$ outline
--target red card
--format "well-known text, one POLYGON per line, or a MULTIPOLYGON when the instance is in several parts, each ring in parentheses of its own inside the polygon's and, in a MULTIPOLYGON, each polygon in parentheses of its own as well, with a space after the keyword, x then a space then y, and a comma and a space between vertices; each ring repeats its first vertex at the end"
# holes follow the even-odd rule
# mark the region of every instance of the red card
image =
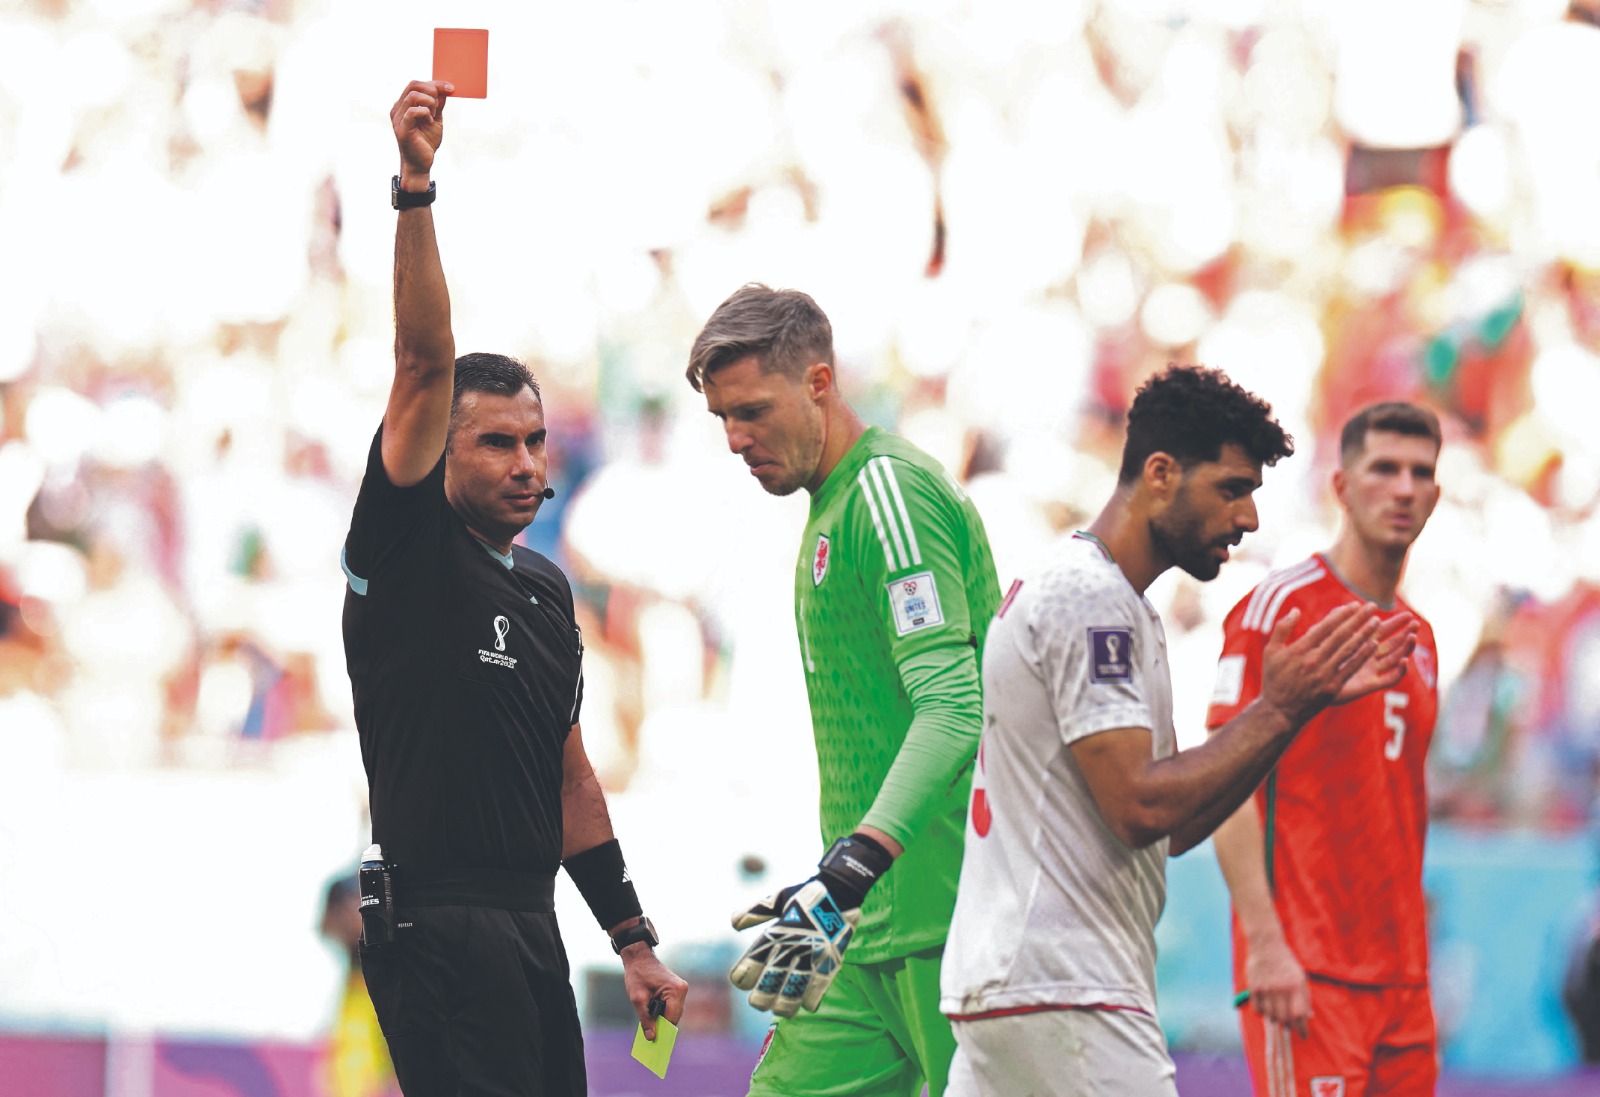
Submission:
POLYGON ((432 80, 452 83, 454 89, 451 95, 457 98, 487 98, 487 73, 488 29, 435 29, 432 80))

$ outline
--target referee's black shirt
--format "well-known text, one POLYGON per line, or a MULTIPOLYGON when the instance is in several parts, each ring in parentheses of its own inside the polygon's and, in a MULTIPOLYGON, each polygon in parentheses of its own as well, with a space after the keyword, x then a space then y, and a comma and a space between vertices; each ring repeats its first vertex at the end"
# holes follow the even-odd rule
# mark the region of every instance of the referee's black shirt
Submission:
POLYGON ((483 869, 554 874, 561 861, 563 755, 566 736, 579 717, 583 688, 581 636, 575 625, 570 585, 558 567, 536 552, 514 545, 511 565, 470 533, 445 498, 443 457, 424 480, 406 489, 392 485, 381 461, 381 427, 372 444, 342 557, 347 580, 342 630, 363 760, 369 782, 373 840, 403 873, 444 873, 483 869))

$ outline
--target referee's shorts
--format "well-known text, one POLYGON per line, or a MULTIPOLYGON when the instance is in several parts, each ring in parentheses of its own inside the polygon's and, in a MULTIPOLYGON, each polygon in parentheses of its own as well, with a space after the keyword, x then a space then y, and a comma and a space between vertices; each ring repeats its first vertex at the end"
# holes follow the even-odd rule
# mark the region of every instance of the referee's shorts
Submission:
POLYGON ((397 880, 399 933, 394 944, 362 951, 363 973, 404 1097, 457 1097, 461 1095, 540 1097, 582 1097, 587 1091, 582 1039, 568 965, 553 907, 553 877, 523 877, 514 888, 459 886, 459 879, 441 887, 425 881, 397 880))

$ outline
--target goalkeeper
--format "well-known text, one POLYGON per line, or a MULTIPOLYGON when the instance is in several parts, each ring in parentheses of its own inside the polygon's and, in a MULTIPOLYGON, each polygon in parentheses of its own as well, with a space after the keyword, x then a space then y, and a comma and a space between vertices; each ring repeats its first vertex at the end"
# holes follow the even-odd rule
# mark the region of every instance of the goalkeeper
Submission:
POLYGON ((994 564, 978 512, 954 479, 932 458, 896 435, 864 425, 839 392, 830 322, 809 295, 751 284, 718 306, 693 344, 687 377, 724 427, 730 448, 769 494, 810 493, 810 510, 795 575, 795 614, 818 754, 824 853, 816 874, 735 914, 734 927, 762 929, 731 975, 756 1006, 778 1015, 752 1077, 750 1093, 797 1097, 917 1097, 925 1083, 932 1097, 942 1094, 955 1044, 939 1006, 940 959, 954 903, 973 760, 981 724, 980 662, 983 640, 1000 598, 994 564))

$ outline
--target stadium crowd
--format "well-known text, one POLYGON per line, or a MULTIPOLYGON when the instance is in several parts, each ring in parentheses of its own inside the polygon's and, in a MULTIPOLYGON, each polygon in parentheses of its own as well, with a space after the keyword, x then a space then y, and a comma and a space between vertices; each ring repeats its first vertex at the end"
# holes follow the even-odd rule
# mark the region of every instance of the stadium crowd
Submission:
MULTIPOLYGON (((519 352, 544 384, 557 496, 525 536, 574 575, 589 647, 585 739, 606 784, 641 813, 692 767, 703 787, 756 789, 734 746, 760 727, 806 757, 807 721, 791 634, 788 565, 804 510, 753 490, 682 376, 689 340, 716 302, 749 279, 807 289, 834 318, 845 388, 861 411, 938 456, 968 485, 990 529, 1001 579, 1085 519, 1111 482, 1126 402, 1141 379, 1170 359, 1216 365, 1270 400, 1300 451, 1266 476, 1261 527, 1214 585, 1169 577, 1150 592, 1172 628, 1179 735, 1198 742, 1225 610, 1269 569, 1325 545, 1335 522, 1325 487, 1340 422, 1362 402, 1416 398, 1444 419, 1443 501, 1406 577, 1409 597, 1436 625, 1444 703, 1432 765, 1435 815, 1474 823, 1568 830, 1591 819, 1600 757, 1600 395, 1600 138, 1585 108, 1600 98, 1600 5, 1590 0, 1437 0, 1415 5, 1319 0, 683 4, 605 3, 451 12, 492 27, 490 98, 452 103, 452 155, 438 199, 460 348, 519 352)), ((425 63, 430 9, 402 3, 385 20, 336 0, 19 0, 0 9, 0 228, 0 589, 0 782, 48 765, 115 768, 237 764, 294 735, 353 734, 339 633, 339 545, 391 371, 389 159, 382 121, 396 77, 425 63)))

